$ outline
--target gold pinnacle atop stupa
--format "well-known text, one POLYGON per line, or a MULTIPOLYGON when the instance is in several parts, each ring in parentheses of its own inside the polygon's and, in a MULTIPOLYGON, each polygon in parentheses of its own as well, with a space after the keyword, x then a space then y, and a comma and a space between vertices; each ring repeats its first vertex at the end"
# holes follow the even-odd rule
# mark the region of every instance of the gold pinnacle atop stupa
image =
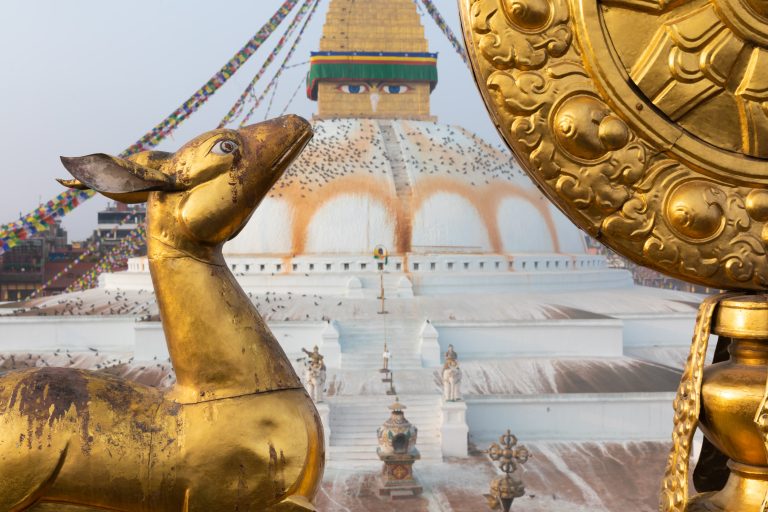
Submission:
POLYGON ((412 0, 331 0, 320 44, 320 51, 312 53, 307 86, 308 97, 318 101, 318 118, 354 117, 359 118, 392 118, 434 120, 430 115, 429 95, 437 83, 436 54, 428 53, 428 45, 416 6, 412 0))
POLYGON ((320 51, 410 52, 428 52, 428 46, 416 7, 412 0, 331 0, 327 14, 320 45, 320 51))

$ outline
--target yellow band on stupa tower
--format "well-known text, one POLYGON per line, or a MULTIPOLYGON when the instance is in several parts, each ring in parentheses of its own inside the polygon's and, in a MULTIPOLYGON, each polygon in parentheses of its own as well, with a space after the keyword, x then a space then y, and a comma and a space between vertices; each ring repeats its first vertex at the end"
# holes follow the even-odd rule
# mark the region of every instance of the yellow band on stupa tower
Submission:
POLYGON ((437 82, 436 54, 428 52, 428 45, 415 3, 411 0, 331 0, 320 44, 320 51, 312 53, 310 70, 307 82, 307 95, 318 102, 318 118, 337 118, 341 117, 374 118, 433 119, 430 115, 429 95, 437 82))

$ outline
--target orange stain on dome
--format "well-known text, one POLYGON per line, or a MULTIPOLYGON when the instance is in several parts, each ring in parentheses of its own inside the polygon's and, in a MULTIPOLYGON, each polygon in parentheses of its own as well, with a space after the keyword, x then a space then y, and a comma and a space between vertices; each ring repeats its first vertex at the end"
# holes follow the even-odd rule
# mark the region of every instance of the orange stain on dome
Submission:
POLYGON ((413 212, 418 211, 426 200, 439 193, 451 193, 462 197, 476 209, 485 226, 493 252, 501 253, 505 252, 498 223, 498 211, 503 200, 512 197, 523 198, 538 210, 547 227, 555 252, 560 252, 560 247, 555 224, 547 204, 544 199, 533 192, 527 191, 509 182, 495 181, 486 185, 473 185, 454 179, 443 177, 420 177, 413 188, 414 192, 413 212))
POLYGON ((493 251, 499 253, 505 252, 498 222, 499 208, 505 199, 514 197, 524 199, 539 212, 547 227, 555 252, 560 252, 560 247, 555 223, 547 204, 535 191, 527 191, 511 183, 495 181, 487 185, 472 185, 451 177, 419 177, 414 185, 410 208, 406 208, 401 199, 396 195, 394 185, 389 176, 383 177, 373 177, 352 175, 334 180, 312 193, 307 194, 297 182, 284 187, 279 198, 291 204, 292 218, 292 255, 303 254, 306 249, 310 225, 319 211, 334 200, 344 196, 362 196, 379 203, 394 221, 395 229, 395 246, 392 253, 403 254, 411 251, 412 237, 412 217, 407 211, 415 213, 421 209, 426 201, 436 194, 445 193, 461 197, 476 210, 484 225, 493 251))

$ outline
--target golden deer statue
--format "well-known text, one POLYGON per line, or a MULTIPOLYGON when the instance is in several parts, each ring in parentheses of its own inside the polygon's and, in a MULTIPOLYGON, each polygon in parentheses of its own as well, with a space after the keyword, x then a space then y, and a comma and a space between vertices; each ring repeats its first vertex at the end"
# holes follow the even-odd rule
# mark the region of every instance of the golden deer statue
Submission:
POLYGON ((150 268, 170 355, 178 381, 168 392, 82 369, 40 368, 10 372, 0 376, 0 512, 32 510, 104 510, 129 512, 308 511, 322 479, 324 459, 322 426, 314 406, 274 336, 229 271, 222 256, 222 245, 239 232, 259 203, 312 136, 311 125, 297 116, 288 116, 236 130, 215 130, 197 137, 174 154, 147 151, 125 160, 101 154, 61 159, 76 180, 61 181, 69 187, 94 190, 122 202, 148 202, 147 248, 150 268))

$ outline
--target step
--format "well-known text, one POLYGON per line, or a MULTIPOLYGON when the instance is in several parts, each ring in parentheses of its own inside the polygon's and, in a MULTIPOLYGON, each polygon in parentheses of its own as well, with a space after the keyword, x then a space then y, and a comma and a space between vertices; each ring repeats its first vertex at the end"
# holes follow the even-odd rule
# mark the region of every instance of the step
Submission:
MULTIPOLYGON (((353 440, 349 440, 346 438, 340 438, 331 435, 330 446, 343 446, 356 447, 375 446, 377 443, 376 436, 368 436, 365 438, 361 438, 353 440)), ((429 447, 431 446, 439 448, 440 446, 440 437, 435 437, 429 436, 422 439, 422 435, 420 434, 416 445, 420 447, 429 447)))
MULTIPOLYGON (((353 425, 382 424, 389 415, 385 413, 383 415, 378 409, 369 411, 358 411, 346 413, 331 412, 331 424, 345 424, 353 425)), ((435 423, 440 423, 440 416, 430 411, 429 413, 416 413, 406 415, 407 419, 418 427, 420 424, 424 426, 435 423)))
MULTIPOLYGON (((374 358, 377 362, 381 362, 383 358, 383 350, 379 347, 372 349, 369 347, 356 347, 342 346, 341 351, 342 356, 350 356, 353 358, 365 359, 366 358, 374 358)), ((390 347, 389 350, 391 354, 391 360, 406 358, 421 358, 420 352, 411 347, 407 349, 394 349, 390 347)))
MULTIPOLYGON (((345 450, 345 447, 329 447, 327 451, 328 459, 332 461, 357 460, 363 460, 378 461, 379 459, 375 447, 368 451, 353 451, 345 450)), ((419 448, 420 456, 420 460, 427 461, 442 461, 442 452, 439 450, 433 450, 423 451, 419 448)))
MULTIPOLYGON (((332 445, 326 448, 329 454, 337 454, 342 453, 346 455, 363 454, 375 458, 376 456, 377 443, 371 443, 364 446, 346 446, 332 445)), ((439 443, 431 445, 422 445, 418 440, 416 446, 416 447, 423 456, 436 455, 440 457, 442 453, 439 443)))
MULTIPOLYGON (((378 444, 375 442, 362 445, 337 445, 333 443, 327 448, 332 452, 340 452, 344 450, 349 454, 356 453, 371 453, 375 456, 378 444)), ((441 453, 441 448, 440 443, 433 443, 429 444, 423 443, 419 440, 417 440, 416 448, 421 452, 426 453, 441 453)))
MULTIPOLYGON (((371 424, 351 427, 347 425, 331 423, 330 427, 331 435, 339 439, 359 439, 375 437, 377 431, 381 426, 381 424, 377 425, 371 424)), ((423 435, 428 437, 433 434, 440 436, 440 425, 430 425, 422 429, 415 424, 418 429, 419 435, 423 435)))
MULTIPOLYGON (((376 438, 376 430, 363 432, 361 431, 349 432, 335 431, 331 428, 331 439, 353 444, 358 441, 369 441, 376 438)), ((423 430, 419 429, 418 433, 420 438, 424 435, 428 440, 433 434, 439 436, 440 434, 440 426, 438 426, 423 430)))
MULTIPOLYGON (((387 395, 379 394, 381 395, 350 395, 329 397, 328 402, 332 410, 346 408, 355 408, 367 406, 378 407, 382 407, 385 411, 394 402, 396 397, 387 395)), ((426 408, 436 408, 436 410, 440 410, 442 402, 441 396, 437 394, 420 394, 416 395, 400 394, 398 397, 399 401, 406 406, 406 416, 411 409, 426 408)))
MULTIPOLYGON (((373 406, 362 406, 359 408, 351 408, 347 407, 341 408, 331 408, 332 417, 337 418, 346 418, 352 420, 363 420, 367 418, 371 418, 376 419, 376 415, 380 415, 383 417, 389 417, 388 411, 383 408, 373 406)), ((409 407, 406 411, 406 417, 412 421, 418 420, 425 421, 429 421, 432 419, 438 420, 440 416, 440 411, 432 408, 425 409, 414 407, 409 407)))

